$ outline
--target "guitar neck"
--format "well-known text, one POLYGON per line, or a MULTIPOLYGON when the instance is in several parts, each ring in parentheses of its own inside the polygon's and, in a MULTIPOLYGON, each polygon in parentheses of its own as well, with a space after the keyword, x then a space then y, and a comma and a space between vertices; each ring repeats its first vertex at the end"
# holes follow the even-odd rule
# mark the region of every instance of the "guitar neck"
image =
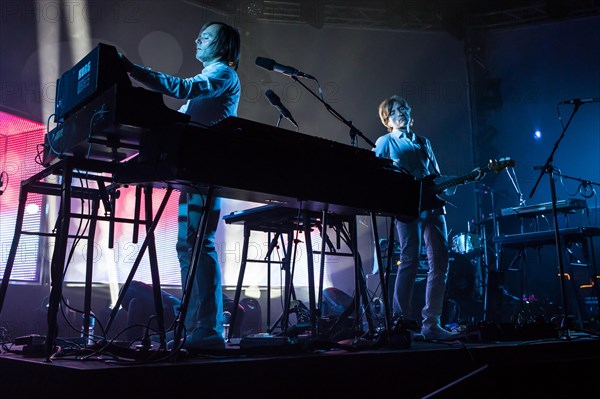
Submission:
POLYGON ((478 176, 480 172, 474 171, 459 177, 450 179, 440 184, 436 184, 434 191, 436 194, 440 194, 445 190, 454 186, 459 185, 474 179, 478 176))

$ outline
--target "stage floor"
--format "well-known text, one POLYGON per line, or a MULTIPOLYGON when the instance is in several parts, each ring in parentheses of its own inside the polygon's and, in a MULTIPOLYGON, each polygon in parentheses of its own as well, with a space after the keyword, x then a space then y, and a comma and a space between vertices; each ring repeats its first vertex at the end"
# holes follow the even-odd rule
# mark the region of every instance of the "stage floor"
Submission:
POLYGON ((331 395, 343 398, 390 394, 404 398, 476 396, 487 397, 571 397, 597 391, 597 381, 600 376, 600 341, 596 333, 570 332, 566 337, 511 341, 486 342, 469 337, 447 342, 408 341, 408 347, 355 339, 337 343, 306 339, 291 343, 252 341, 252 346, 234 338, 225 350, 197 354, 154 349, 147 351, 125 350, 118 346, 110 346, 99 352, 79 351, 47 359, 45 355, 25 356, 19 346, 4 345, 0 359, 1 393, 4 398, 85 398, 153 398, 180 395, 208 398, 229 398, 243 395, 249 397, 319 398, 331 395))

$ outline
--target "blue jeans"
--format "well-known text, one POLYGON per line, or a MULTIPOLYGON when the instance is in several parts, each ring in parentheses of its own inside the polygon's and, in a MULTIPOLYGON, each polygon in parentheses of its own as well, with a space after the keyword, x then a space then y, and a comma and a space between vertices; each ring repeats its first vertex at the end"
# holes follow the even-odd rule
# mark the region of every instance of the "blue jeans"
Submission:
MULTIPOLYGON (((215 197, 211 208, 208 213, 208 223, 204 240, 189 297, 187 312, 184 324, 188 333, 195 329, 203 336, 208 336, 222 333, 223 302, 221 280, 221 272, 215 245, 215 237, 220 215, 221 198, 215 197)), ((181 270, 182 287, 185 288, 193 253, 193 246, 205 206, 206 196, 198 194, 181 192, 179 197, 178 220, 178 237, 176 247, 181 270)))
POLYGON ((427 275, 425 299, 425 304, 421 312, 424 328, 439 325, 445 296, 448 266, 447 228, 443 209, 422 212, 418 219, 411 223, 404 223, 397 221, 396 225, 401 254, 399 267, 395 282, 393 302, 393 309, 395 313, 406 317, 410 315, 415 281, 420 259, 421 241, 423 237, 426 249, 429 269, 427 275))

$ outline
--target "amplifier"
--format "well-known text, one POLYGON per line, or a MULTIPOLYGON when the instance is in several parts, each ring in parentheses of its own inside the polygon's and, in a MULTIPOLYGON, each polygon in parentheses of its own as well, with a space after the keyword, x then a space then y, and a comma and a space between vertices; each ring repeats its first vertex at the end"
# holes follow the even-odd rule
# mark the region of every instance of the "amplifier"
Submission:
POLYGON ((115 84, 131 86, 131 81, 123 67, 116 47, 101 43, 69 70, 65 72, 57 82, 55 108, 56 120, 60 121, 82 107, 93 98, 115 84))

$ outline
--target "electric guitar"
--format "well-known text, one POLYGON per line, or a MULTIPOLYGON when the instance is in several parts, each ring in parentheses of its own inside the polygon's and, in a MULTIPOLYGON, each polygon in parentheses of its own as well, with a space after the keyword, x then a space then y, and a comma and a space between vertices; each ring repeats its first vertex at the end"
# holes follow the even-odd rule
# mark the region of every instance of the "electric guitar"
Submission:
POLYGON ((446 201, 438 196, 446 189, 459 185, 474 182, 480 180, 487 172, 500 172, 506 168, 515 166, 515 161, 508 158, 502 158, 498 161, 490 161, 486 166, 475 170, 462 176, 446 180, 441 183, 437 184, 433 181, 438 177, 434 175, 426 176, 422 181, 421 211, 433 209, 441 207, 445 205, 446 201))

